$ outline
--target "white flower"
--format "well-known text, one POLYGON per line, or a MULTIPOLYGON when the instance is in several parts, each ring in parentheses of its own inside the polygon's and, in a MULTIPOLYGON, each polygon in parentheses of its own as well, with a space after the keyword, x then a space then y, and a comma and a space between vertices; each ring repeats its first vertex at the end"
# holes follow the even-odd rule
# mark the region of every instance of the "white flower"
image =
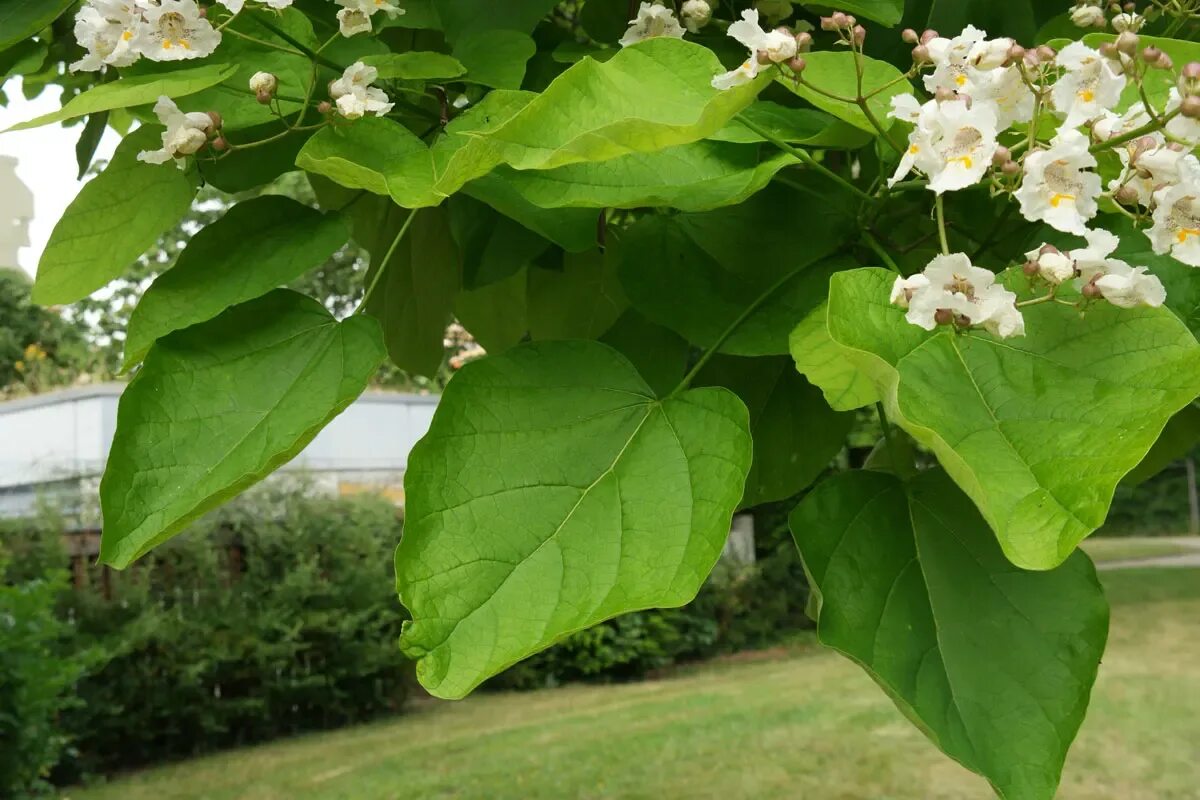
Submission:
POLYGON ((970 96, 975 106, 987 104, 993 107, 996 115, 998 130, 1006 130, 1015 123, 1026 123, 1032 120, 1035 98, 1016 65, 1004 68, 985 71, 968 68, 969 79, 966 93, 970 96))
POLYGON ((389 112, 393 106, 386 94, 381 90, 370 86, 378 76, 377 68, 366 66, 361 62, 357 62, 345 70, 342 77, 331 82, 329 89, 330 95, 335 101, 340 114, 349 119, 357 119, 369 113, 383 115, 389 112))
POLYGON ((369 16, 358 10, 343 8, 336 15, 339 22, 339 31, 342 36, 348 38, 361 33, 370 33, 373 29, 369 16))
POLYGON ((1043 221, 1060 231, 1084 235, 1087 221, 1095 217, 1098 211, 1097 199, 1101 190, 1101 179, 1096 173, 1085 171, 1096 166, 1096 159, 1088 150, 1088 138, 1074 128, 1062 128, 1052 141, 1049 149, 1030 152, 1025 159, 1025 172, 1021 187, 1015 193, 1022 215, 1029 221, 1043 221))
POLYGON ((968 52, 967 61, 968 65, 978 70, 989 71, 1002 67, 1008 60, 1010 51, 1015 41, 1007 37, 991 40, 983 39, 975 41, 968 52))
POLYGON ((1094 282, 1104 298, 1115 306, 1128 309, 1142 305, 1152 307, 1161 307, 1167 298, 1165 288, 1159 279, 1148 271, 1146 267, 1132 267, 1123 261, 1113 259, 1108 262, 1105 274, 1097 278, 1094 282))
POLYGON ((139 161, 154 164, 162 164, 179 157, 197 153, 207 142, 209 133, 213 127, 213 120, 208 114, 199 112, 183 113, 169 97, 161 96, 154 107, 154 112, 166 129, 162 135, 162 149, 155 151, 141 151, 137 157, 139 161))
POLYGON ((931 94, 942 88, 954 91, 966 91, 970 77, 968 73, 969 61, 972 51, 986 41, 986 32, 969 24, 959 35, 951 39, 936 37, 930 40, 925 46, 935 67, 934 72, 922 78, 926 88, 931 94))
POLYGON ((622 48, 650 38, 661 37, 683 38, 685 31, 676 18, 673 9, 664 6, 642 1, 635 19, 630 20, 628 29, 620 41, 622 48))
POLYGON ((1016 66, 1003 67, 1014 41, 1007 38, 990 40, 985 37, 987 32, 968 25, 961 34, 951 39, 936 37, 925 46, 935 67, 934 72, 922 78, 927 89, 931 94, 943 89, 970 96, 974 106, 983 103, 992 105, 996 114, 998 129, 1004 130, 1016 122, 1027 122, 1033 117, 1034 95, 1025 82, 1016 66))
POLYGON ((372 31, 371 17, 378 12, 383 11, 391 18, 405 14, 406 10, 396 5, 394 0, 335 0, 343 8, 338 11, 339 31, 342 36, 347 38, 361 33, 368 33, 372 31))
POLYGON ((1095 121, 1092 130, 1098 140, 1106 140, 1129 132, 1143 126, 1151 121, 1144 104, 1140 102, 1132 106, 1121 115, 1106 110, 1095 121))
POLYGON ((249 89, 256 94, 274 94, 278 86, 278 81, 275 75, 271 73, 261 71, 256 73, 249 79, 249 89))
POLYGON ((1136 32, 1140 30, 1146 21, 1144 17, 1138 14, 1126 13, 1122 13, 1114 16, 1111 22, 1112 27, 1119 33, 1127 31, 1136 32))
MULTIPOLYGON (((932 99, 922 107, 916 127, 910 137, 909 146, 888 185, 894 185, 915 167, 930 178, 929 189, 939 194, 965 188, 980 182, 990 165, 997 146, 997 128, 994 110, 987 104, 969 108, 966 100, 953 100, 940 103, 932 99)), ((901 100, 899 106, 893 102, 893 112, 903 118, 911 115, 911 102, 901 100)))
POLYGON ((794 57, 797 53, 797 43, 794 37, 782 31, 764 31, 759 25, 759 13, 757 9, 750 9, 742 12, 742 19, 731 24, 726 33, 747 47, 750 52, 748 59, 737 68, 729 72, 714 77, 712 84, 715 88, 723 90, 747 83, 754 79, 764 67, 760 60, 760 54, 773 63, 781 63, 794 57))
POLYGON ((1070 19, 1077 27, 1099 27, 1104 25, 1105 21, 1105 14, 1103 10, 1100 6, 1086 4, 1075 7, 1071 12, 1070 19))
MULTIPOLYGON (((1184 142, 1193 147, 1200 145, 1200 120, 1187 117, 1180 114, 1176 116, 1167 123, 1166 132, 1173 138, 1184 142)), ((1170 114, 1178 109, 1182 101, 1178 88, 1171 88, 1165 112, 1170 114)))
POLYGON ((697 33, 709 23, 712 17, 712 8, 706 0, 686 0, 681 9, 681 15, 683 23, 689 32, 697 33))
POLYGON ((133 8, 115 4, 94 3, 82 7, 75 18, 74 34, 79 45, 87 50, 85 56, 69 66, 71 71, 97 71, 106 65, 121 67, 128 66, 137 61, 141 54, 132 44, 136 29, 141 17, 132 13, 133 8))
POLYGON ((1116 150, 1123 166, 1122 174, 1108 184, 1109 191, 1114 192, 1122 188, 1135 194, 1137 203, 1144 206, 1151 206, 1155 192, 1180 180, 1180 171, 1185 152, 1167 145, 1161 134, 1153 134, 1127 143, 1116 150), (1152 140, 1155 144, 1151 149, 1145 149, 1143 140, 1152 140))
POLYGON ((1188 156, 1180 162, 1181 174, 1179 182, 1157 192, 1154 196, 1156 207, 1153 214, 1154 226, 1147 232, 1154 250, 1158 254, 1169 254, 1187 265, 1200 267, 1200 164, 1194 156, 1188 156))
POLYGON ((1111 255, 1119 247, 1119 239, 1115 234, 1103 229, 1086 230, 1083 235, 1087 242, 1087 247, 1072 250, 1069 255, 1081 277, 1083 282, 1087 282, 1097 275, 1104 273, 1111 255))
POLYGON ((1027 260, 1037 266, 1039 275, 1048 282, 1057 285, 1075 277, 1076 267, 1075 262, 1069 255, 1043 245, 1042 247, 1025 253, 1027 260))
POLYGON ((774 24, 791 17, 794 11, 793 4, 790 0, 756 0, 754 4, 755 9, 765 17, 769 24, 774 24))
POLYGON ((970 325, 981 325, 996 335, 1006 338, 1024 334, 1024 320, 1016 306, 1016 294, 995 283, 995 275, 988 270, 974 267, 964 253, 936 256, 921 274, 906 278, 897 278, 893 286, 891 303, 907 309, 906 320, 926 330, 934 330, 941 322, 966 320, 970 325))
POLYGON ((1051 98, 1056 111, 1065 116, 1064 125, 1069 128, 1076 127, 1102 115, 1104 111, 1117 106, 1127 81, 1125 75, 1116 73, 1109 60, 1102 57, 1098 51, 1078 42, 1072 42, 1061 50, 1056 61, 1066 71, 1051 89, 1051 98))
POLYGON ((215 51, 221 40, 221 34, 202 16, 195 0, 161 0, 160 5, 149 5, 144 12, 144 18, 134 38, 134 45, 148 58, 155 61, 172 61, 206 57, 215 51))

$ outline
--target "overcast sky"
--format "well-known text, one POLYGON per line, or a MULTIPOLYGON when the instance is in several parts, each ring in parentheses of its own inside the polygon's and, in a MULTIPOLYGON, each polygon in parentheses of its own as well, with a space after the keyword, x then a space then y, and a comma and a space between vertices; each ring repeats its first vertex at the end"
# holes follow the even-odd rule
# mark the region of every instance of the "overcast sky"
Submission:
MULTIPOLYGON (((76 178, 77 170, 74 148, 82 127, 65 128, 59 124, 30 130, 11 133, 0 133, 0 154, 17 157, 17 174, 34 193, 35 212, 30 231, 32 246, 19 250, 19 265, 32 275, 53 228, 82 185, 76 178)), ((58 109, 61 90, 54 86, 32 101, 26 101, 21 93, 18 80, 5 86, 10 101, 8 107, 0 107, 0 132, 15 124, 58 109)), ((97 158, 109 158, 119 139, 110 129, 106 134, 97 153, 97 158)))

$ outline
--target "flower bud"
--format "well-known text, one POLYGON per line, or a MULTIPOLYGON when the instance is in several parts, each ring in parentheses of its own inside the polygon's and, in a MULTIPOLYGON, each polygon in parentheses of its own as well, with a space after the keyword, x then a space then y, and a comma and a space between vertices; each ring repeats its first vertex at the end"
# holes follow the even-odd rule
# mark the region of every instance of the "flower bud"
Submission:
POLYGON ((846 24, 847 28, 853 28, 858 24, 856 19, 853 15, 847 14, 847 20, 846 24))
POLYGON ((1086 4, 1075 7, 1070 14, 1070 18, 1073 24, 1081 28, 1104 26, 1105 18, 1104 10, 1100 6, 1086 4))
POLYGON ((1011 152, 1008 147, 998 146, 993 156, 993 165, 997 167, 1001 167, 1006 163, 1011 160, 1011 152))
POLYGON ((198 11, 198 16, 202 19, 206 19, 207 15, 207 8, 201 6, 198 11))
POLYGON ((255 73, 249 80, 249 87, 251 91, 257 94, 266 93, 273 96, 276 91, 278 86, 278 80, 272 73, 260 71, 255 73))
POLYGON ((681 20, 690 32, 696 33, 709 24, 712 17, 712 8, 707 0, 686 0, 681 9, 681 20))
POLYGON ((1055 246, 1045 242, 1038 251, 1039 257, 1050 254, 1061 254, 1061 251, 1055 246))
POLYGON ((821 29, 825 31, 833 31, 837 29, 835 25, 832 17, 821 17, 819 23, 821 29))
POLYGON ((947 325, 952 324, 955 320, 955 316, 952 310, 943 308, 935 311, 934 320, 937 325, 947 325))
POLYGON ((1024 59, 1026 52, 1025 48, 1018 44, 1013 43, 1008 52, 1008 61, 1014 64, 1024 59))
POLYGON ((1112 27, 1119 33, 1130 31, 1136 32, 1141 28, 1144 22, 1144 18, 1132 13, 1122 13, 1115 15, 1111 22, 1112 27))
POLYGON ((836 11, 830 17, 834 30, 843 29, 849 27, 849 17, 844 12, 836 11))
POLYGON ((907 28, 902 31, 901 36, 902 41, 915 46, 920 43, 920 36, 913 28, 907 28))
POLYGON ((273 102, 274 96, 270 92, 262 91, 256 92, 256 98, 257 102, 263 105, 269 105, 273 102))
POLYGON ((756 54, 756 58, 759 64, 763 66, 770 66, 773 62, 768 51, 764 50, 759 50, 756 54))
POLYGON ((220 114, 215 111, 209 111, 207 113, 212 124, 212 130, 220 130, 223 125, 223 120, 220 114))
POLYGON ((323 101, 318 104, 317 109, 318 113, 325 115, 331 113, 333 106, 329 101, 323 101))
POLYGON ((865 42, 866 34, 866 29, 860 25, 855 25, 852 32, 853 41, 860 46, 865 42))
POLYGON ((801 53, 805 53, 811 50, 813 43, 812 34, 806 31, 796 35, 797 52, 801 53))
POLYGON ((1115 192, 1113 196, 1116 201, 1123 205, 1130 205, 1135 204, 1138 200, 1138 192, 1134 187, 1126 185, 1121 187, 1115 192))
POLYGON ((803 58, 798 56, 791 59, 788 63, 789 68, 796 73, 801 73, 807 68, 807 61, 803 58))
POLYGON ((1190 119, 1200 119, 1200 96, 1190 95, 1182 100, 1180 107, 1181 114, 1190 119))
POLYGON ((1036 49, 1031 50, 1027 50, 1024 56, 1024 63, 1029 68, 1035 68, 1039 66, 1041 62, 1041 60, 1036 49))
POLYGON ((1082 287, 1082 294, 1089 299, 1097 299, 1102 297, 1102 292, 1093 280, 1089 282, 1082 287))
POLYGON ((1163 52, 1154 66, 1159 69, 1169 71, 1174 70, 1174 65, 1173 60, 1167 53, 1163 52))
POLYGON ((1147 64, 1155 66, 1164 53, 1159 48, 1152 46, 1148 46, 1141 51, 1141 57, 1147 64))
POLYGON ((1022 266, 1022 270, 1024 274, 1031 277, 1037 274, 1039 270, 1037 262, 1033 261, 1027 261, 1022 266))
POLYGON ((937 31, 932 29, 926 29, 921 35, 919 44, 926 45, 935 38, 939 38, 939 35, 937 31))
POLYGON ((1049 63, 1054 61, 1057 55, 1056 51, 1048 45, 1043 44, 1037 47, 1037 53, 1040 61, 1044 63, 1049 63))
POLYGON ((920 64, 930 63, 931 57, 927 47, 920 45, 913 49, 912 53, 914 62, 920 64))
POLYGON ((945 86, 939 86, 934 93, 934 98, 939 102, 945 102, 958 99, 957 93, 945 86))
POLYGON ((1135 55, 1140 44, 1140 37, 1134 33, 1127 31, 1120 34, 1116 41, 1116 46, 1119 51, 1124 54, 1131 57, 1135 55))
POLYGON ((1189 80, 1196 80, 1200 79, 1200 62, 1193 61, 1185 64, 1181 71, 1181 76, 1189 80))
POLYGON ((1019 174, 1021 168, 1019 164, 1015 161, 1010 160, 1003 165, 1001 169, 1003 174, 1011 177, 1019 174))
POLYGON ((218 137, 211 142, 211 145, 214 150, 220 152, 227 151, 229 146, 227 140, 223 137, 218 137))
POLYGON ((1101 55, 1101 56, 1107 59, 1119 59, 1119 52, 1114 42, 1104 42, 1097 48, 1101 55))

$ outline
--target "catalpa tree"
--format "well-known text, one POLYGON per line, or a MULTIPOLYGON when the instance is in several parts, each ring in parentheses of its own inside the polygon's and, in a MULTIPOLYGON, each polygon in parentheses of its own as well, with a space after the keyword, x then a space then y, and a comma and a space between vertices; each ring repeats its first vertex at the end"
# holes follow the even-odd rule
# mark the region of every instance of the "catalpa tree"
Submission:
POLYGON ((268 194, 239 204, 201 232, 143 296, 127 330, 125 365, 131 372, 102 489, 104 561, 121 568, 293 457, 365 387, 385 358, 415 375, 439 369, 447 322, 458 319, 488 351, 452 378, 406 476, 406 531, 395 556, 398 595, 413 617, 400 642, 431 694, 459 699, 495 673, 581 629, 627 611, 688 603, 716 564, 735 510, 800 496, 791 525, 813 587, 819 638, 866 669, 918 729, 1007 798, 1050 798, 1085 712, 1106 640, 1108 610, 1092 564, 1076 547, 1103 522, 1117 484, 1149 475, 1199 438, 1200 370, 1200 54, 1197 4, 1175 0, 1114 6, 1006 0, 849 0, 827 16, 785 1, 628 3, 624 0, 221 0, 0 0, 2 61, 32 88, 58 82, 69 88, 62 109, 18 128, 86 118, 78 154, 85 167, 105 125, 131 131, 59 222, 37 272, 36 299, 70 304, 112 281, 186 211, 201 184, 240 193, 301 169, 315 187, 320 209, 268 194), (322 262, 352 237, 373 255, 359 312, 338 320, 315 299, 279 288, 322 262), (862 470, 828 473, 858 409, 877 413, 884 435, 862 470))

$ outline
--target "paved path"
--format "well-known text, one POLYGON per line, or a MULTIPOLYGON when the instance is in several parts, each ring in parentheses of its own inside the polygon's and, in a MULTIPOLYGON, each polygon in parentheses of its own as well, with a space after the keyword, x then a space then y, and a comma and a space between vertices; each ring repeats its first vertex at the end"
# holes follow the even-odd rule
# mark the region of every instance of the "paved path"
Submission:
POLYGON ((1191 548, 1194 552, 1157 557, 1105 562, 1097 565, 1099 571, 1140 568, 1200 568, 1200 541, 1195 537, 1164 537, 1161 541, 1178 544, 1191 548))

